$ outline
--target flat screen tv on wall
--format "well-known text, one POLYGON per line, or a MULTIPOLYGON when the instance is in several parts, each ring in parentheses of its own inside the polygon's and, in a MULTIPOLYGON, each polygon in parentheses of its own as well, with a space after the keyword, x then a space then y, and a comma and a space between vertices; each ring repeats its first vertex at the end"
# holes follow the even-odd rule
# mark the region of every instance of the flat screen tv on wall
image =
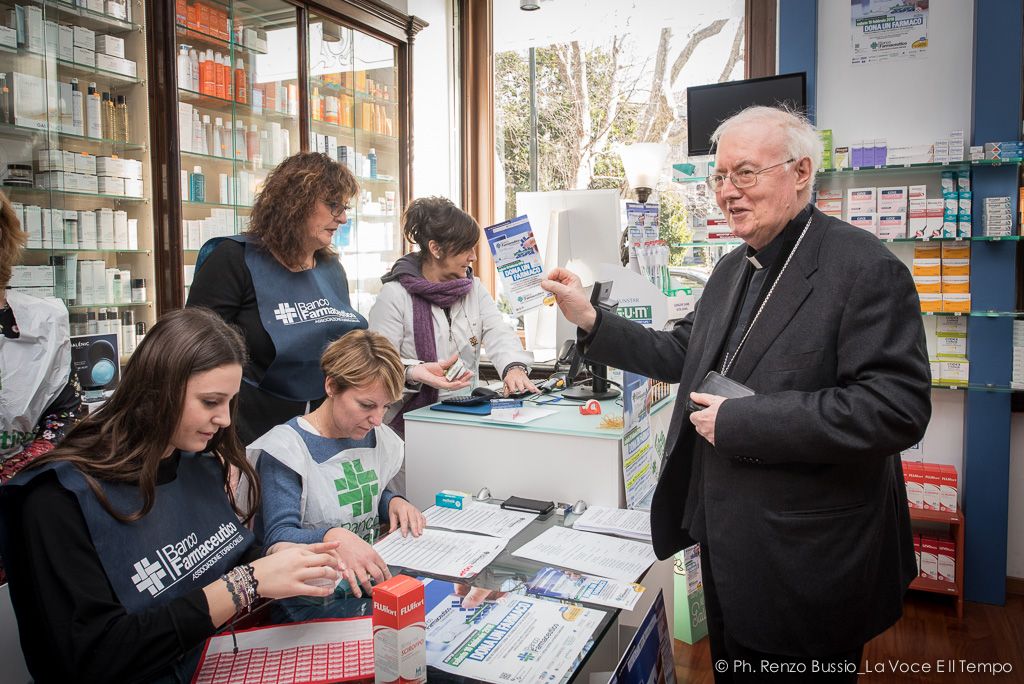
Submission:
POLYGON ((806 72, 720 83, 687 88, 687 110, 688 154, 692 156, 709 155, 712 151, 711 136, 721 122, 749 106, 759 105, 774 106, 782 104, 802 112, 806 111, 806 72))

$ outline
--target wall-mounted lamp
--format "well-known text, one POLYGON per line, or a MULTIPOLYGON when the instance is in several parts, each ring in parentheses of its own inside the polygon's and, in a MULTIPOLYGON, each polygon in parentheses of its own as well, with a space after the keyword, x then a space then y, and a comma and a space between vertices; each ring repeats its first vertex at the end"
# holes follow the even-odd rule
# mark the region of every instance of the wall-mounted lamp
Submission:
POLYGON ((635 191, 639 202, 646 203, 652 191, 656 186, 669 151, 669 145, 662 143, 634 143, 621 147, 620 154, 628 183, 635 191))
POLYGON ((540 8, 539 0, 520 0, 520 9, 524 11, 534 11, 540 8))

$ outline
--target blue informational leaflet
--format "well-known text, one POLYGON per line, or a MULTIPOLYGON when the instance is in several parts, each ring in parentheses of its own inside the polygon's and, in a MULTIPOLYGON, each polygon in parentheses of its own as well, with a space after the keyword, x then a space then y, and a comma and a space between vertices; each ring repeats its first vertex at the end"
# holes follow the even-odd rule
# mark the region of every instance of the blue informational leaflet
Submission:
POLYGON ((543 263, 527 216, 523 215, 486 228, 485 233, 503 289, 511 307, 513 314, 517 315, 546 303, 553 303, 554 297, 539 287, 543 277, 543 263))

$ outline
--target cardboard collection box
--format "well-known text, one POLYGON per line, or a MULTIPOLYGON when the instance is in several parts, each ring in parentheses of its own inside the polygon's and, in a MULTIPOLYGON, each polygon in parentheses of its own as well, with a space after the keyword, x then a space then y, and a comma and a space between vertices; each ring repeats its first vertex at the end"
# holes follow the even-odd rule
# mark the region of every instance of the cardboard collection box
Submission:
POLYGON ((373 636, 375 675, 375 682, 379 684, 411 684, 426 681, 425 610, 424 586, 419 580, 403 575, 397 575, 373 588, 373 636))

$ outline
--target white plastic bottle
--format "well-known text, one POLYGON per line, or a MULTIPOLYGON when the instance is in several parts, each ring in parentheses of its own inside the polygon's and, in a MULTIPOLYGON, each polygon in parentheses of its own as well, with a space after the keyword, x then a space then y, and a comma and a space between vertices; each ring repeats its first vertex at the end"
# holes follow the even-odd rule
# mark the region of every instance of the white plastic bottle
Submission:
POLYGON ((101 97, 95 82, 90 82, 88 87, 85 104, 85 136, 98 139, 102 137, 102 118, 101 97))
POLYGON ((198 110, 193 109, 193 126, 191 152, 202 153, 206 148, 202 135, 203 131, 201 122, 198 110))
POLYGON ((213 128, 213 150, 212 154, 215 156, 221 157, 225 156, 224 152, 223 129, 223 122, 221 117, 216 117, 213 128))
POLYGON ((194 92, 199 92, 199 58, 198 53, 194 48, 190 48, 188 51, 190 65, 189 74, 191 82, 188 88, 194 92))
POLYGON ((84 125, 83 94, 79 89, 78 78, 71 78, 71 109, 72 127, 73 133, 80 136, 84 134, 84 125))
POLYGON ((190 46, 182 44, 177 58, 177 83, 179 88, 191 90, 192 82, 192 64, 189 54, 190 46))
POLYGON ((248 161, 246 153, 245 126, 244 122, 240 120, 236 120, 235 125, 233 142, 234 148, 234 158, 237 160, 248 161))
POLYGON ((215 154, 214 143, 214 139, 210 115, 204 114, 202 117, 203 143, 203 153, 213 156, 215 154))

